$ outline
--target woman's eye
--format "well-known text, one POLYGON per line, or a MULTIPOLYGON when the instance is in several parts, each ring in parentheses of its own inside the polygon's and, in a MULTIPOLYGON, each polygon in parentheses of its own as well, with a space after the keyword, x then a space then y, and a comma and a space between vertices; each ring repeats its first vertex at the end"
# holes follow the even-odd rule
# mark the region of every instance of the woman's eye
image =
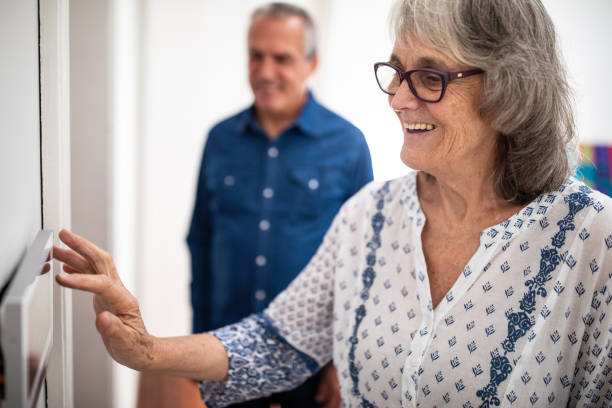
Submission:
POLYGON ((442 78, 438 75, 434 74, 426 74, 421 76, 421 81, 423 85, 429 89, 436 90, 440 89, 442 86, 443 82, 442 78))

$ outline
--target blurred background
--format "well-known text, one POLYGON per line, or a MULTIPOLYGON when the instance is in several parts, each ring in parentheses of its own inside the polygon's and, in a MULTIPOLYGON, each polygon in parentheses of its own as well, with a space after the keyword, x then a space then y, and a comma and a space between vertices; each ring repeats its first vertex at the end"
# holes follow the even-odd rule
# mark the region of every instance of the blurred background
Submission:
MULTIPOLYGON (((194 199, 197 173, 207 132, 215 122, 251 104, 247 75, 246 33, 250 12, 264 0, 70 0, 72 229, 112 252, 123 280, 139 299, 148 330, 159 337, 190 333, 189 279, 190 267, 185 239, 194 199)), ((403 135, 384 95, 378 89, 373 76, 373 63, 387 59, 392 47, 387 21, 392 0, 307 0, 294 2, 310 11, 318 25, 319 68, 310 84, 319 100, 354 123, 364 132, 372 153, 375 178, 380 180, 401 176, 406 170, 398 157, 403 135)), ((571 0, 543 0, 557 27, 575 94, 579 136, 585 145, 612 145, 607 119, 612 113, 612 85, 608 77, 612 62, 612 48, 606 39, 612 38, 612 3, 608 0, 587 0, 579 4, 571 0)), ((138 380, 134 372, 110 362, 95 331, 90 295, 74 293, 75 406, 102 407, 134 407, 138 380)))

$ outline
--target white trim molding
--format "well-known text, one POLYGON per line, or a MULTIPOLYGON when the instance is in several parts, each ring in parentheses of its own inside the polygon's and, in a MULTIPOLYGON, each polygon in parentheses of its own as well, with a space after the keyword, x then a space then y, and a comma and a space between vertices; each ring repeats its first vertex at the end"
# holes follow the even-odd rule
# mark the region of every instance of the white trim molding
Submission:
MULTIPOLYGON (((70 108, 69 75, 69 7, 68 0, 40 0, 39 18, 40 25, 41 132, 43 208, 44 228, 54 230, 55 245, 60 245, 56 233, 63 228, 70 228, 70 108)), ((47 402, 49 407, 73 408, 73 401, 72 326, 72 295, 70 291, 54 284, 53 345, 47 375, 47 402)), ((60 266, 55 260, 54 271, 60 273, 60 266)))

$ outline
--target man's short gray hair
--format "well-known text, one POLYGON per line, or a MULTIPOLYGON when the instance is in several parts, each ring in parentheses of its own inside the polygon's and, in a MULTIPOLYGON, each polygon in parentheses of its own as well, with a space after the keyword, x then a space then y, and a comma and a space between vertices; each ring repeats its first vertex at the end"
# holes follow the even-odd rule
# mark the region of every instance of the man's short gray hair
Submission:
POLYGON ((257 17, 267 17, 277 19, 292 17, 298 17, 302 19, 304 24, 304 51, 307 58, 312 59, 317 53, 315 24, 309 13, 304 9, 298 6, 281 2, 274 2, 263 5, 254 10, 251 15, 251 25, 257 17))
POLYGON ((493 176, 498 193, 511 203, 525 203, 546 192, 557 190, 572 172, 576 157, 576 138, 572 96, 557 42, 553 23, 540 0, 398 0, 391 16, 393 34, 398 40, 410 42, 412 37, 463 64, 484 69, 484 92, 480 112, 500 134, 497 163, 493 176))

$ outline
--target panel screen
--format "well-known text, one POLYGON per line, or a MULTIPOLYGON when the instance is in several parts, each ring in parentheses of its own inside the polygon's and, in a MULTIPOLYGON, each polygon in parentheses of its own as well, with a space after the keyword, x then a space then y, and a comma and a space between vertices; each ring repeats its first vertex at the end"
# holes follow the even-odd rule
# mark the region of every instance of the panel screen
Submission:
POLYGON ((8 407, 33 407, 36 403, 44 381, 49 354, 52 346, 52 318, 53 304, 52 300, 53 278, 51 257, 52 253, 52 233, 48 231, 40 231, 24 258, 10 283, 0 306, 0 335, 3 357, 4 401, 8 407))

